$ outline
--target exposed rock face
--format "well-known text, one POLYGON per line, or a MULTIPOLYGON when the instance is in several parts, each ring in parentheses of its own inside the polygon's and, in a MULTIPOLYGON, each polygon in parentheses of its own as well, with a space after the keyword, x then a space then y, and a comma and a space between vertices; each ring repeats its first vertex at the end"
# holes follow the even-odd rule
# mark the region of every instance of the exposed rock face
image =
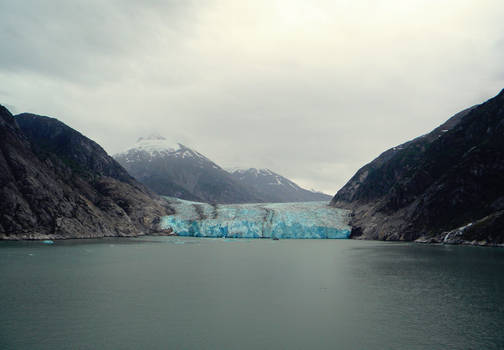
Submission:
POLYGON ((235 180, 247 186, 252 187, 259 197, 265 202, 283 203, 294 202, 321 201, 329 201, 331 197, 323 193, 307 190, 302 188, 292 181, 268 169, 262 169, 251 168, 247 169, 239 169, 229 170, 235 180))
POLYGON ((251 189, 237 182, 222 168, 201 154, 181 144, 171 144, 164 138, 160 136, 151 136, 139 139, 136 145, 124 152, 114 156, 117 161, 134 177, 157 193, 162 195, 197 201, 213 203, 233 203, 258 202, 262 201, 251 189))
POLYGON ((358 171, 354 176, 333 198, 332 205, 353 210, 353 236, 369 239, 396 240, 415 240, 431 242, 490 244, 504 244, 504 89, 500 94, 484 103, 461 112, 430 133, 387 151, 358 171))
POLYGON ((136 236, 160 231, 160 217, 172 212, 164 201, 137 182, 98 145, 81 134, 55 119, 29 114, 22 114, 14 118, 4 106, 0 107, 0 239, 80 238, 113 236, 136 236))

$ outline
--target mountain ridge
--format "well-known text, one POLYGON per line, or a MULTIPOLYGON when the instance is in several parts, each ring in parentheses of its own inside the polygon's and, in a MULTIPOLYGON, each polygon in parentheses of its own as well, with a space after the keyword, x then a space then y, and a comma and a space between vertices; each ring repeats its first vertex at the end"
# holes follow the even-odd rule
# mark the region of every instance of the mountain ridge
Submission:
POLYGON ((114 155, 115 159, 134 177, 160 195, 180 198, 188 200, 213 203, 243 203, 252 200, 261 202, 249 188, 237 182, 223 169, 215 163, 200 153, 180 143, 177 148, 170 147, 163 137, 158 137, 154 145, 148 136, 147 138, 139 138, 136 144, 125 151, 114 155))
POLYGON ((238 203, 283 202, 319 201, 330 200, 332 196, 307 190, 302 188, 290 180, 268 169, 246 168, 239 168, 225 169, 202 154, 180 143, 173 143, 159 135, 139 138, 136 144, 125 151, 114 155, 115 159, 137 179, 161 195, 194 201, 225 204, 238 203))
POLYGON ((289 179, 267 168, 230 168, 229 172, 235 179, 253 188, 265 202, 274 202, 279 203, 313 201, 329 201, 332 197, 326 194, 305 189, 301 187, 289 179))

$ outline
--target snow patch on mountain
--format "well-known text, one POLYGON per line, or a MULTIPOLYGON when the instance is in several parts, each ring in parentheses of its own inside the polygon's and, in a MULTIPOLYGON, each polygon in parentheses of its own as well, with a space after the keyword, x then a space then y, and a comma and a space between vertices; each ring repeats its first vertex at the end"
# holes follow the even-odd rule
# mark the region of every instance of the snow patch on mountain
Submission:
POLYGON ((126 150, 124 153, 126 153, 132 150, 144 151, 148 153, 152 156, 156 153, 166 152, 170 152, 170 153, 178 151, 181 147, 181 143, 173 143, 169 141, 164 137, 159 135, 150 135, 146 137, 141 137, 137 140, 136 144, 126 150))
POLYGON ((212 167, 219 169, 217 165, 201 154, 182 144, 177 142, 171 142, 164 137, 156 134, 155 134, 144 137, 140 137, 134 145, 123 152, 116 155, 116 157, 124 157, 124 161, 127 163, 135 162, 140 158, 150 158, 149 161, 153 158, 162 157, 170 157, 186 159, 186 158, 198 160, 212 163, 212 167))
POLYGON ((238 181, 252 187, 264 197, 266 201, 273 202, 283 202, 290 201, 294 202, 316 200, 326 200, 330 199, 330 196, 312 191, 303 189, 295 183, 287 178, 267 168, 228 168, 227 171, 238 181))

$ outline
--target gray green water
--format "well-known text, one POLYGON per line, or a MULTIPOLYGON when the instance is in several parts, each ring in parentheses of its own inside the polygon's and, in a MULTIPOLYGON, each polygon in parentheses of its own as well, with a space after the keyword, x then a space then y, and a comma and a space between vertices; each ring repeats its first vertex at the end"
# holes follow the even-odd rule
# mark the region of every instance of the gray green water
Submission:
POLYGON ((390 349, 504 349, 504 249, 449 246, 435 246, 342 240, 231 240, 164 237, 145 239, 57 242, 53 247, 35 243, 19 243, 0 242, 0 349, 390 349))

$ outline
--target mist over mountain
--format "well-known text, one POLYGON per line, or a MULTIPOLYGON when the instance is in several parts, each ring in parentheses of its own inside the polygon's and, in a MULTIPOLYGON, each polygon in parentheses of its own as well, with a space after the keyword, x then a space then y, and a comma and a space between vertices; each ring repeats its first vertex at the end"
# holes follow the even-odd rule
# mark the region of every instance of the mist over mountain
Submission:
POLYGON ((497 96, 484 103, 467 109, 455 115, 442 125, 427 134, 388 150, 358 171, 352 178, 333 198, 332 205, 353 210, 354 237, 389 240, 416 240, 435 242, 490 244, 504 243, 504 89, 497 96))

